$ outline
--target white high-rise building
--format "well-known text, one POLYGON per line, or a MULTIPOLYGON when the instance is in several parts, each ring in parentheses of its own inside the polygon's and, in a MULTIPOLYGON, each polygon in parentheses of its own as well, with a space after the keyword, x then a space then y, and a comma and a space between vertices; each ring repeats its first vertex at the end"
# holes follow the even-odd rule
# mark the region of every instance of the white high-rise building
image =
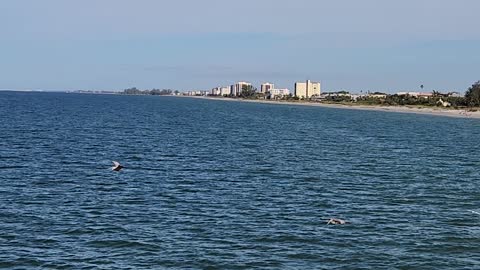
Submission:
POLYGON ((231 86, 231 94, 235 96, 239 96, 241 93, 243 88, 245 87, 252 86, 252 84, 248 82, 237 82, 237 83, 231 86))
POLYGON ((220 87, 220 95, 222 96, 226 95, 230 95, 231 94, 231 90, 230 87, 220 87))
POLYGON ((268 82, 266 83, 261 84, 261 89, 260 89, 261 91, 259 92, 264 93, 268 93, 270 89, 274 89, 275 88, 274 85, 275 84, 269 83, 268 82))
POLYGON ((213 88, 210 93, 211 95, 216 96, 220 95, 220 91, 219 87, 215 87, 217 88, 213 88))
POLYGON ((320 96, 321 92, 321 86, 320 82, 312 82, 309 80, 305 81, 307 82, 296 82, 295 85, 295 91, 294 95, 297 97, 302 98, 310 98, 313 96, 320 96))

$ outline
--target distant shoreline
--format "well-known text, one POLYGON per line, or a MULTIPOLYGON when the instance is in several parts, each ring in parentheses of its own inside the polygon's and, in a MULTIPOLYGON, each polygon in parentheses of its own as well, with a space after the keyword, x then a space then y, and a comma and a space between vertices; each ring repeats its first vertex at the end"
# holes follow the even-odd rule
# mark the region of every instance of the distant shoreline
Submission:
POLYGON ((396 106, 361 105, 352 104, 352 105, 322 103, 314 102, 308 102, 300 101, 294 102, 290 101, 268 100, 253 100, 237 98, 208 97, 202 96, 174 96, 176 97, 200 99, 239 102, 246 102, 281 105, 291 105, 310 106, 330 108, 343 109, 357 110, 380 111, 387 112, 408 113, 438 116, 462 118, 471 118, 480 119, 480 111, 472 112, 467 112, 464 110, 452 109, 448 109, 437 107, 430 107, 396 106))
MULTIPOLYGON (((368 105, 350 104, 352 105, 326 103, 299 101, 269 100, 234 98, 204 96, 195 96, 173 95, 156 95, 159 96, 168 97, 191 98, 208 100, 212 100, 232 102, 246 102, 267 104, 280 105, 288 105, 309 106, 340 109, 358 110, 377 111, 402 113, 419 114, 437 116, 480 119, 480 111, 468 112, 465 110, 453 109, 449 109, 438 107, 421 107, 412 105, 396 106, 368 105)), ((97 95, 101 94, 105 95, 109 94, 118 95, 121 93, 81 93, 73 92, 51 91, 30 90, 26 91, 10 90, 0 90, 0 92, 27 92, 42 93, 91 94, 97 95)), ((132 96, 140 96, 138 95, 129 95, 132 96)), ((152 95, 144 95, 148 97, 152 95)))

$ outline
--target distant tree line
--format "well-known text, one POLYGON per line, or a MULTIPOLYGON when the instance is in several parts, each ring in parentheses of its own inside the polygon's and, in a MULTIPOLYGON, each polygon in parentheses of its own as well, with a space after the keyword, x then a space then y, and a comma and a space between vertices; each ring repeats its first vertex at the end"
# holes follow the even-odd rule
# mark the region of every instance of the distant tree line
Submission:
POLYGON ((400 95, 396 94, 390 95, 376 92, 369 95, 361 96, 354 101, 350 95, 337 95, 339 94, 348 94, 348 92, 342 91, 337 93, 336 95, 328 96, 324 99, 328 102, 336 102, 343 103, 354 102, 359 104, 372 105, 409 105, 432 106, 440 106, 440 100, 447 102, 453 107, 480 107, 480 81, 476 81, 467 91, 464 97, 452 96, 451 93, 443 94, 437 91, 433 90, 431 96, 427 97, 422 97, 411 95, 400 95), (386 97, 379 97, 374 95, 383 95, 386 97))
POLYGON ((393 95, 388 95, 387 94, 385 98, 381 98, 368 96, 361 97, 357 99, 357 103, 371 105, 398 105, 402 106, 407 105, 435 106, 438 106, 440 99, 445 102, 449 103, 454 107, 463 107, 467 105, 464 97, 455 97, 443 95, 441 96, 432 95, 431 97, 420 97, 409 95, 399 95, 395 94, 393 95))
POLYGON ((140 90, 135 87, 131 87, 133 88, 124 89, 122 93, 128 95, 172 95, 173 93, 178 94, 179 92, 178 90, 164 89, 158 89, 144 90, 140 90))
POLYGON ((467 91, 465 95, 465 101, 468 106, 473 107, 479 107, 480 105, 480 81, 478 81, 472 85, 467 91))

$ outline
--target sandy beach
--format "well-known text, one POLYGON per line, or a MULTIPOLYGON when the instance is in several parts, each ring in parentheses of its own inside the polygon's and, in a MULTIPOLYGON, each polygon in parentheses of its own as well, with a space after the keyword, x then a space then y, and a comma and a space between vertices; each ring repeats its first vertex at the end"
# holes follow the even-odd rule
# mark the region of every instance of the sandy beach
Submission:
POLYGON ((402 113, 410 113, 430 115, 437 116, 480 119, 480 111, 472 112, 467 112, 464 110, 449 109, 437 107, 426 107, 404 106, 379 106, 357 105, 330 104, 326 103, 308 102, 296 101, 298 102, 289 101, 267 100, 254 100, 235 98, 237 99, 230 98, 195 96, 176 96, 179 97, 196 98, 203 99, 224 101, 237 102, 247 102, 280 105, 314 106, 341 109, 362 110, 380 111, 402 113))

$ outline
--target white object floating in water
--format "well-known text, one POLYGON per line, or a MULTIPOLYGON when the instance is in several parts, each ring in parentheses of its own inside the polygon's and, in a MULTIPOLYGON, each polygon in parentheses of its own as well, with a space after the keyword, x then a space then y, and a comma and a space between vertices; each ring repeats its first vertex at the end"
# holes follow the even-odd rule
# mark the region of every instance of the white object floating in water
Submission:
POLYGON ((124 167, 122 166, 121 166, 119 162, 115 161, 112 161, 114 165, 111 169, 114 171, 119 171, 124 167))
POLYGON ((472 212, 472 213, 480 215, 480 213, 472 210, 469 211, 472 212))
POLYGON ((334 218, 330 218, 327 223, 327 225, 331 224, 338 225, 343 225, 347 223, 345 220, 334 218))

